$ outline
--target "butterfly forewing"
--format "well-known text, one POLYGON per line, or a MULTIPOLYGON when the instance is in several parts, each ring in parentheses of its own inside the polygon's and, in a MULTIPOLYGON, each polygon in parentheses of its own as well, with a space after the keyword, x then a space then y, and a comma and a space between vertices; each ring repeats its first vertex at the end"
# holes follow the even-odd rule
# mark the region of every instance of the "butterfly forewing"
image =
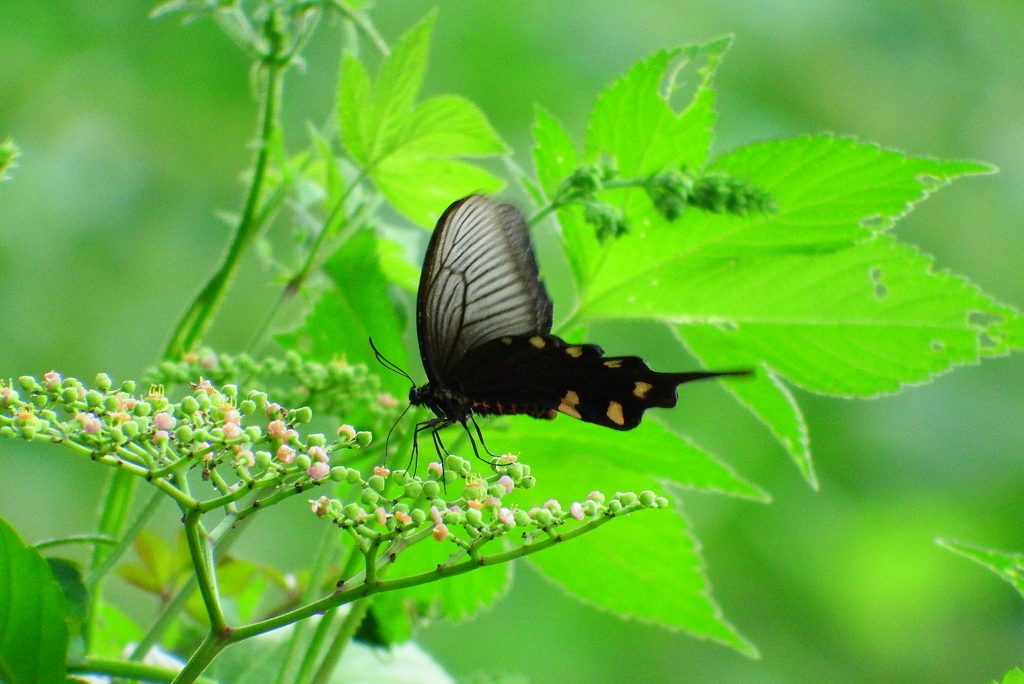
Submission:
POLYGON ((514 207, 498 204, 481 195, 472 195, 451 205, 441 217, 430 240, 421 277, 417 302, 417 331, 421 354, 430 382, 449 386, 451 370, 469 351, 495 338, 550 332, 552 305, 540 280, 525 221, 514 207))

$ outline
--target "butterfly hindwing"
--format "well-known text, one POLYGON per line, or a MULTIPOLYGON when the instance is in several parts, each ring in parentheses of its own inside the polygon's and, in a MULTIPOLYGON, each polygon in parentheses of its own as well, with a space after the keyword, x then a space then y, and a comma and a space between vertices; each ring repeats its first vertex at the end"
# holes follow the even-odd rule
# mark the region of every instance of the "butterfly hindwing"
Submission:
POLYGON ((709 372, 681 373, 661 373, 651 370, 640 357, 604 357, 600 346, 587 344, 571 345, 552 335, 504 336, 469 351, 452 370, 451 379, 453 388, 474 402, 474 411, 478 413, 527 413, 536 417, 552 417, 559 412, 584 421, 619 430, 630 430, 639 424, 646 409, 654 407, 670 408, 676 405, 678 384, 724 374, 709 372))

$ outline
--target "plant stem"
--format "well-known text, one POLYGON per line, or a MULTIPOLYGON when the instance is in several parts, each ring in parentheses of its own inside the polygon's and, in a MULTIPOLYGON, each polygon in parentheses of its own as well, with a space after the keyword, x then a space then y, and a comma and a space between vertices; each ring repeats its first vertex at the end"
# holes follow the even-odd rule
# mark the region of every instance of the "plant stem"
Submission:
POLYGON ((283 79, 287 64, 279 61, 275 55, 264 59, 266 84, 263 94, 261 131, 253 174, 244 209, 232 242, 219 268, 196 297, 179 322, 164 353, 164 360, 175 360, 194 347, 202 339, 223 299, 227 288, 241 263, 241 258, 249 245, 267 223, 268 216, 259 212, 274 139, 280 135, 280 115, 283 79))
POLYGON ((210 664, 230 642, 230 630, 226 629, 219 632, 214 630, 210 632, 185 666, 173 680, 171 684, 191 684, 197 680, 200 674, 206 670, 210 664))
POLYGON ((372 596, 359 599, 353 602, 332 642, 330 647, 314 677, 311 684, 327 684, 341 658, 346 647, 356 632, 373 600, 372 596))
POLYGON ((227 629, 227 625, 220 602, 216 579, 216 571, 212 551, 208 542, 202 535, 200 522, 202 514, 192 511, 187 514, 185 521, 185 528, 191 560, 195 569, 195 574, 211 626, 211 634, 220 633, 227 629))
MULTIPOLYGON (((68 674, 97 675, 106 675, 128 679, 150 682, 171 682, 178 675, 177 671, 157 666, 110 658, 86 657, 82 662, 70 663, 67 667, 68 674)), ((217 684, 212 680, 202 677, 195 678, 196 684, 217 684)))

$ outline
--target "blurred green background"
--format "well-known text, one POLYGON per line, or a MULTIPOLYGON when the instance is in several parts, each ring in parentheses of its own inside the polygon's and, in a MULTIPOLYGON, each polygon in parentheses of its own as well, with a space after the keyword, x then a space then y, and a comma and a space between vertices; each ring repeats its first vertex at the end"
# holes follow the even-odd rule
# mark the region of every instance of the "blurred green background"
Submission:
MULTIPOLYGON (((709 575, 727 618, 762 650, 762 660, 751 661, 723 647, 609 616, 573 602, 527 567, 521 567, 515 588, 497 606, 470 622, 434 625, 421 633, 422 641, 457 677, 479 672, 527 676, 531 682, 982 683, 1024 662, 1024 601, 992 574, 934 545, 937 536, 1024 552, 1024 392, 1024 357, 961 369, 896 397, 854 402, 797 393, 810 425, 822 491, 811 492, 770 436, 717 386, 687 388, 679 409, 664 416, 774 495, 771 506, 690 494, 685 507, 703 543, 709 575)), ((590 105, 601 88, 653 50, 734 33, 737 39, 718 75, 719 152, 759 139, 825 131, 851 135, 916 154, 994 162, 1003 173, 958 182, 924 203, 896 227, 896 235, 936 255, 940 266, 966 275, 1007 304, 1024 304, 1024 5, 1018 0, 617 0, 441 0, 425 94, 457 92, 478 102, 527 167, 533 105, 544 104, 581 138, 590 105)), ((0 136, 12 135, 25 152, 13 181, 0 185, 0 378, 55 369, 86 378, 105 370, 118 379, 136 377, 157 358, 174 324, 225 247, 229 230, 214 212, 237 209, 255 121, 244 59, 211 22, 150 21, 148 2, 7 0, 0 4, 0 136)), ((0 510, 29 540, 89 530, 104 472, 57 449, 0 443, 0 510)), ((336 27, 324 27, 307 51, 308 70, 290 75, 286 113, 294 144, 302 144, 305 121, 324 122, 333 98, 338 46, 336 27)), ((237 351, 274 297, 258 259, 251 255, 209 340, 223 351, 237 351)), ((294 542, 317 524, 296 507, 276 514, 277 527, 239 546, 242 554, 298 569, 312 552, 294 542)), ((645 353, 655 368, 679 366, 669 335, 660 327, 605 325, 590 332, 607 350, 645 353)), ((390 41, 437 2, 385 0, 373 14, 390 41)), ((559 274, 550 249, 542 249, 542 267, 559 274)), ((120 599, 145 607, 147 598, 126 592, 120 599)), ((175 517, 168 506, 160 524, 170 532, 175 517)))

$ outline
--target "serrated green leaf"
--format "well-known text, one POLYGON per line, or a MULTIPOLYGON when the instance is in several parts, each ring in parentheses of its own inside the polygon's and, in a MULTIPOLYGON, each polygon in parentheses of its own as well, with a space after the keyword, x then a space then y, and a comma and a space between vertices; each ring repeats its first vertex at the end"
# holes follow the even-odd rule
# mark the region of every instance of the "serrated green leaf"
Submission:
POLYGON ((1024 554, 1009 553, 988 549, 984 549, 948 540, 939 539, 937 543, 947 548, 986 567, 1013 586, 1024 597, 1024 554))
POLYGON ((652 280, 676 285, 648 298, 657 285, 635 288, 635 316, 644 311, 674 309, 681 319, 718 321, 722 323, 684 323, 675 327, 685 341, 691 329, 701 334, 702 326, 715 325, 728 336, 728 344, 742 349, 800 386, 813 391, 849 396, 870 396, 899 390, 904 384, 925 381, 954 365, 977 362, 983 353, 1005 350, 1005 336, 998 328, 1013 312, 998 306, 967 281, 933 269, 933 260, 884 236, 832 254, 815 256, 789 255, 739 261, 707 261, 689 274, 664 272, 653 275, 652 280))
MULTIPOLYGON (((377 260, 376 238, 371 230, 361 230, 354 235, 324 264, 324 270, 334 283, 334 287, 324 293, 302 326, 293 333, 276 336, 275 340, 284 348, 298 350, 305 358, 321 362, 328 362, 343 355, 350 364, 362 363, 375 370, 377 363, 368 342, 370 336, 384 355, 400 367, 406 367, 407 359, 402 337, 403 324, 387 294, 387 282, 377 260)), ((399 376, 385 372, 381 377, 382 387, 400 396, 407 392, 407 382, 399 376)))
MULTIPOLYGON (((674 510, 650 510, 619 518, 593 532, 529 558, 546 575, 577 598, 618 615, 687 631, 701 638, 711 638, 752 656, 757 651, 725 622, 711 596, 696 542, 684 517, 674 510)), ((647 455, 615 455, 615 447, 602 450, 599 443, 578 446, 560 440, 569 433, 543 429, 518 431, 514 440, 538 481, 535 487, 522 493, 531 502, 539 504, 549 498, 558 498, 565 508, 573 500, 582 500, 590 490, 601 490, 609 496, 619 490, 661 490, 657 478, 639 472, 647 455), (618 458, 626 467, 611 464, 618 458)), ((652 451, 650 457, 660 456, 652 451)))
POLYGON ((453 200, 474 193, 495 193, 502 187, 503 183, 493 175, 475 166, 454 159, 416 158, 397 154, 388 157, 377 166, 373 176, 379 188, 395 208, 415 223, 424 227, 433 226, 444 210, 453 200))
POLYGON ((0 679, 7 684, 63 684, 66 674, 65 665, 69 642, 66 600, 47 563, 36 550, 25 543, 5 520, 0 519, 0 679))
POLYGON ((812 461, 808 431, 802 412, 791 392, 773 369, 763 364, 743 346, 735 344, 729 334, 716 326, 685 326, 685 343, 690 352, 701 361, 704 367, 718 369, 758 369, 754 377, 721 382, 722 386, 763 422, 791 456, 805 479, 816 489, 818 485, 812 461))
POLYGON ((587 482, 592 472, 608 468, 618 468, 645 475, 659 481, 670 481, 691 490, 725 494, 767 502, 769 495, 689 441, 672 433, 649 417, 636 428, 627 432, 610 431, 603 427, 561 416, 552 422, 521 418, 514 419, 508 432, 495 432, 488 440, 489 447, 522 454, 523 461, 531 465, 538 480, 558 480, 564 488, 538 499, 583 497, 591 490, 573 491, 574 482, 587 482), (545 472, 553 461, 569 464, 576 474, 573 478, 554 478, 545 472))
POLYGON ((427 62, 427 51, 433 19, 432 13, 402 38, 382 64, 377 82, 373 84, 361 63, 351 54, 343 59, 343 74, 339 92, 339 119, 342 143, 396 209, 421 226, 430 227, 443 210, 455 199, 476 192, 494 192, 502 186, 500 179, 479 168, 451 158, 463 156, 486 156, 506 153, 507 149, 479 109, 465 98, 445 95, 415 104, 427 62))

